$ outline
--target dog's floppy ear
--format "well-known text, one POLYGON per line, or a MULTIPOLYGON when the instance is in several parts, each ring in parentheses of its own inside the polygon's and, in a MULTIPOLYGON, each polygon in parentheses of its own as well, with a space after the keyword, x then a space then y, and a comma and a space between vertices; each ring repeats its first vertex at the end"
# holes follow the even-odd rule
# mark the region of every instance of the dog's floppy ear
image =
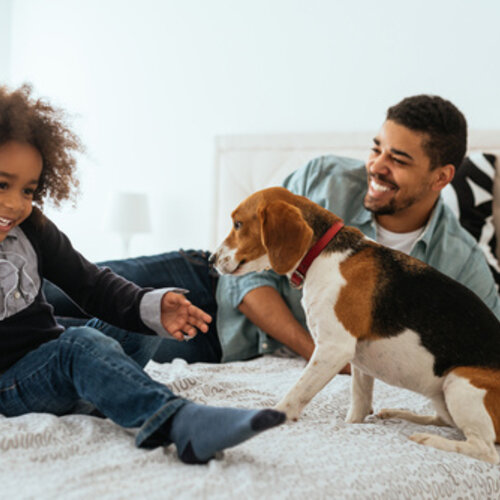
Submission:
POLYGON ((305 221, 300 210, 296 207, 290 204, 280 200, 275 200, 261 207, 259 211, 259 216, 261 223, 262 242, 268 254, 271 266, 278 274, 285 274, 293 269, 293 267, 306 252, 309 248, 313 237, 313 231, 305 221))

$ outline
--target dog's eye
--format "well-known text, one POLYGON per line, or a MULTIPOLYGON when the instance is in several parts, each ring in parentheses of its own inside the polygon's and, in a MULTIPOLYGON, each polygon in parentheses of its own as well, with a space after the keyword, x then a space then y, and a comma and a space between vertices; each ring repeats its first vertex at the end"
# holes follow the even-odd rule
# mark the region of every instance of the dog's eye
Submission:
POLYGON ((241 228, 242 224, 240 221, 234 221, 233 225, 235 230, 239 230, 241 228))

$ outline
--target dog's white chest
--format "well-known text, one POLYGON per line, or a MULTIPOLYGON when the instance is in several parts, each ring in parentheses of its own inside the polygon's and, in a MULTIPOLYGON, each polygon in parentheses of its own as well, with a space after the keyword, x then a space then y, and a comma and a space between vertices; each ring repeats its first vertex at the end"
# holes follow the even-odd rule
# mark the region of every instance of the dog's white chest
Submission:
POLYGON ((433 371, 434 357, 421 345, 419 336, 413 330, 408 330, 395 337, 371 341, 359 341, 356 348, 356 352, 353 363, 363 371, 388 383, 420 393, 429 397, 441 391, 442 383, 442 378, 435 376, 433 371))
POLYGON ((340 265, 347 257, 351 252, 347 251, 342 253, 333 253, 325 255, 321 255, 314 261, 309 270, 308 275, 308 280, 305 284, 303 290, 302 305, 306 314, 308 327, 311 334, 315 339, 320 332, 328 333, 338 326, 338 320, 333 312, 333 305, 336 302, 341 289, 346 283, 340 271, 340 265))

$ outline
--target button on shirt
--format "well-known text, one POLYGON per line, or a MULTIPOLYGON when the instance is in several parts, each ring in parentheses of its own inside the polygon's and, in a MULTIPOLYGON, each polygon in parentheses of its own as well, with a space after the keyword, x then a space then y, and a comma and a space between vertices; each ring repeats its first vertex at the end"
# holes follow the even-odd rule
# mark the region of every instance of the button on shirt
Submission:
MULTIPOLYGON (((414 244, 410 254, 465 285, 477 294, 500 320, 500 303, 496 286, 483 254, 473 237, 464 229, 450 209, 439 199, 422 233, 414 244)), ((279 292, 297 320, 306 328, 305 315, 300 303, 301 292, 290 287, 287 276, 279 276, 272 271, 247 274, 241 277, 223 276, 219 279, 216 295, 218 304, 217 325, 223 353, 222 361, 247 359, 276 350, 281 345, 250 322, 237 308, 247 293, 260 286, 271 286, 279 292)), ((282 185, 293 192, 307 197, 341 217, 347 225, 356 227, 369 237, 376 240, 376 230, 373 214, 364 208, 363 202, 367 189, 367 178, 364 163, 358 160, 330 155, 315 159, 286 178, 282 185)))

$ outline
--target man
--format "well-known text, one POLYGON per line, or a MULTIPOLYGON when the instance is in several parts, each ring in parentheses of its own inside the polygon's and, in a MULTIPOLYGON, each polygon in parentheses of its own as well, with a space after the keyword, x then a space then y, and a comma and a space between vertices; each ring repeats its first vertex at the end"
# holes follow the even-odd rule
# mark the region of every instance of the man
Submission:
MULTIPOLYGON (((346 224, 359 228, 364 234, 386 245, 403 251, 431 265, 470 288, 500 317, 500 303, 494 281, 483 255, 473 238, 462 227, 440 197, 440 192, 452 179, 465 154, 466 148, 467 125, 462 113, 450 102, 436 96, 419 95, 405 99, 388 110, 386 120, 375 138, 372 150, 365 167, 361 161, 331 156, 316 158, 289 176, 282 184, 295 193, 306 196, 342 217, 346 224)), ((160 277, 161 283, 139 282, 142 286, 163 286, 164 282, 191 290, 190 301, 213 314, 217 310, 217 319, 206 336, 199 335, 187 343, 162 342, 155 356, 156 361, 169 361, 175 357, 182 357, 191 362, 198 361, 214 362, 246 359, 274 351, 284 345, 308 360, 315 346, 305 326, 305 316, 300 304, 300 292, 291 288, 286 277, 280 277, 272 272, 252 274, 238 278, 229 276, 218 278, 212 276, 207 263, 208 253, 190 252, 142 258, 140 265, 147 271, 139 276, 128 275, 136 265, 133 261, 122 263, 108 263, 115 271, 134 281, 160 277)))

